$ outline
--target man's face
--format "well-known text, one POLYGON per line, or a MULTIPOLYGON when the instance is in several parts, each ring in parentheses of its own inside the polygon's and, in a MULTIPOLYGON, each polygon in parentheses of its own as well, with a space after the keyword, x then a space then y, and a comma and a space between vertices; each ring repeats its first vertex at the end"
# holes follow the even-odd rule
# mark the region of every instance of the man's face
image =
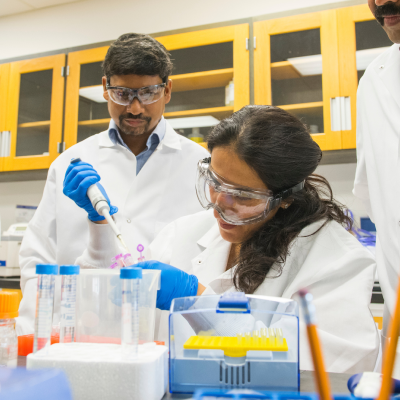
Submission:
MULTIPOLYGON (((110 97, 106 89, 107 79, 103 77, 104 98, 108 101, 108 106, 109 114, 116 124, 122 134, 129 135, 141 135, 145 133, 150 132, 156 127, 160 120, 164 111, 165 105, 171 100, 171 91, 172 83, 170 80, 164 89, 160 99, 152 104, 144 105, 135 97, 133 101, 130 105, 126 106, 115 103, 110 97)), ((125 87, 123 88, 137 89, 154 85, 163 84, 162 79, 158 76, 144 75, 146 76, 136 75, 114 75, 110 77, 110 86, 125 87)))
POLYGON ((371 10, 378 22, 382 25, 388 36, 391 41, 395 43, 400 43, 400 0, 368 0, 368 4, 371 10))

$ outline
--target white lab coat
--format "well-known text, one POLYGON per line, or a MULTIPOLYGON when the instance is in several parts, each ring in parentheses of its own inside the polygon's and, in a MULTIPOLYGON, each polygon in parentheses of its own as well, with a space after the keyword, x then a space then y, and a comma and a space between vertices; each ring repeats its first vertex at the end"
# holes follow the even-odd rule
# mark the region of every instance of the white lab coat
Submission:
MULTIPOLYGON (((395 44, 370 64, 360 82, 358 91, 357 116, 357 168, 353 193, 362 200, 371 219, 376 224, 377 234, 376 259, 379 279, 386 305, 391 313, 393 311, 400 267, 400 116, 400 57, 399 44, 395 44)), ((385 317, 384 324, 388 322, 385 317)))
MULTIPOLYGON (((369 307, 374 278, 375 263, 369 252, 350 234, 336 222, 330 222, 317 234, 307 237, 318 229, 323 222, 317 222, 305 228, 293 243, 281 276, 274 278, 276 271, 271 270, 265 280, 254 294, 261 295, 296 299, 295 294, 301 288, 308 287, 314 296, 314 302, 317 312, 319 335, 322 342, 327 370, 331 372, 346 372, 351 373, 374 370, 379 348, 379 337, 369 307)), ((212 210, 180 218, 163 229, 149 247, 146 255, 146 259, 154 259, 181 269, 198 277, 200 283, 206 287, 204 294, 219 294, 235 290, 232 281, 232 270, 225 271, 231 244, 222 239, 212 210)), ((112 239, 109 231, 102 225, 97 225, 90 222, 91 237, 90 246, 76 262, 83 267, 102 267, 101 255, 97 254, 103 243, 112 239)), ((313 370, 304 324, 301 317, 300 351, 301 369, 313 370)), ((157 310, 156 330, 155 337, 168 343, 168 312, 157 310)))
MULTIPOLYGON (((195 191, 195 181, 196 167, 199 160, 209 156, 208 152, 201 146, 176 133, 167 121, 165 137, 136 176, 136 156, 120 144, 113 144, 106 131, 93 136, 73 146, 58 157, 50 167, 42 200, 28 228, 22 243, 20 254, 22 300, 17 321, 17 335, 33 333, 36 295, 35 265, 39 263, 71 264, 87 248, 89 236, 88 232, 87 213, 63 194, 63 182, 66 170, 72 158, 77 157, 93 165, 101 177, 101 182, 109 196, 112 204, 118 207, 119 211, 113 216, 133 256, 139 256, 136 250, 137 244, 143 244, 146 248, 156 235, 165 225, 178 218, 201 210, 195 191)), ((55 297, 55 314, 59 311, 60 293, 58 290, 55 297)), ((104 264, 111 264, 111 258, 104 259, 104 264)), ((58 278, 58 289, 61 285, 58 278)))

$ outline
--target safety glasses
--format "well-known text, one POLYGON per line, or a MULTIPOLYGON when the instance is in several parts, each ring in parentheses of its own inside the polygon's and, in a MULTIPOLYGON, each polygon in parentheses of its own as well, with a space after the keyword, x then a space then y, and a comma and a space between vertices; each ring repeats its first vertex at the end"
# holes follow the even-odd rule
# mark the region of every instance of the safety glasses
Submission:
POLYGON ((137 89, 133 89, 122 87, 115 86, 111 86, 107 84, 106 88, 112 101, 120 105, 127 106, 131 104, 136 97, 141 104, 148 105, 156 102, 162 97, 163 93, 166 83, 144 87, 137 89))
POLYGON ((212 158, 207 158, 198 163, 196 183, 196 191, 199 201, 203 208, 207 209, 214 208, 225 222, 234 225, 244 225, 258 222, 266 218, 270 212, 280 205, 282 201, 293 193, 303 189, 304 185, 304 181, 296 185, 289 189, 274 195, 272 191, 254 189, 242 186, 238 187, 225 182, 223 177, 217 174, 212 168, 210 164, 212 158))

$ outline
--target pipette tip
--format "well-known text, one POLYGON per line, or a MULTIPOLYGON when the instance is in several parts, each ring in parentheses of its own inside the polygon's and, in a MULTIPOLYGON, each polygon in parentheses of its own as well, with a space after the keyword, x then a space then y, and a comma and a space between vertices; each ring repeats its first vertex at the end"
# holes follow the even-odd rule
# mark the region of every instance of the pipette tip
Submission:
POLYGON ((129 251, 126 244, 125 244, 124 240, 123 240, 121 235, 119 235, 117 236, 125 250, 128 252, 129 252, 129 251))

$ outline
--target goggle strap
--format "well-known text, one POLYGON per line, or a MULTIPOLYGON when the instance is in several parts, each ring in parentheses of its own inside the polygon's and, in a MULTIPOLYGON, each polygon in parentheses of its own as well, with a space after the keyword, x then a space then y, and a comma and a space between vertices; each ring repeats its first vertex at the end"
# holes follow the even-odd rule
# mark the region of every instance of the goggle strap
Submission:
POLYGON ((295 193, 303 189, 305 184, 305 181, 303 181, 286 190, 279 193, 275 196, 274 195, 275 199, 272 201, 274 202, 279 199, 279 203, 276 205, 278 206, 282 200, 286 199, 287 198, 294 193, 295 193))

